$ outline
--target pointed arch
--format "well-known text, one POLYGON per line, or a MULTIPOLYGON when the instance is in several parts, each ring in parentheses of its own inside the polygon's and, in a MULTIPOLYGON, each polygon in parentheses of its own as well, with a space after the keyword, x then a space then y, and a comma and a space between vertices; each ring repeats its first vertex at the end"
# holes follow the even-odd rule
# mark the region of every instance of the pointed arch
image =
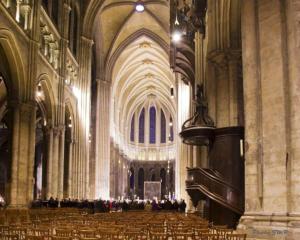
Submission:
POLYGON ((39 76, 37 80, 36 85, 36 86, 41 85, 44 95, 44 99, 37 97, 36 98, 37 103, 44 106, 44 110, 46 111, 47 119, 46 119, 48 123, 51 126, 53 126, 55 119, 55 102, 54 90, 53 90, 49 75, 44 73, 40 75, 39 76))
POLYGON ((10 71, 10 81, 6 82, 6 84, 8 91, 8 96, 10 100, 21 100, 25 98, 25 92, 26 88, 20 86, 26 86, 26 76, 23 62, 21 57, 19 48, 13 35, 9 30, 4 28, 0 28, 0 44, 3 49, 6 58, 9 66, 15 66, 9 69, 10 71))
POLYGON ((156 142, 156 119, 157 117, 156 108, 155 106, 151 106, 149 109, 149 143, 151 144, 155 144, 156 142))
POLYGON ((145 108, 142 108, 142 109, 139 116, 139 143, 144 143, 145 141, 145 108))

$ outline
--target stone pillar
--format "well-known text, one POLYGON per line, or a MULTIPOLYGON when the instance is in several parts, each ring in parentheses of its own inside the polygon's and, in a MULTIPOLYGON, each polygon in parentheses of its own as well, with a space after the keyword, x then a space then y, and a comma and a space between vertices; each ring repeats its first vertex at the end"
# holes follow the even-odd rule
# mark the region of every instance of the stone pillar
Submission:
POLYGON ((73 150, 74 140, 71 140, 69 144, 69 170, 68 168, 69 177, 67 183, 68 181, 68 197, 73 198, 73 194, 72 190, 73 186, 73 176, 74 178, 73 174, 74 160, 73 150))
MULTIPOLYGON (((186 186, 185 182, 187 178, 187 173, 186 168, 188 165, 189 160, 188 157, 188 152, 189 146, 182 143, 182 140, 178 137, 176 162, 175 167, 175 180, 176 178, 175 187, 175 193, 177 199, 184 198, 188 203, 188 196, 186 190, 185 191, 186 186)), ((189 118, 190 114, 190 106, 189 102, 190 100, 190 86, 186 85, 181 79, 180 75, 177 76, 178 80, 177 91, 178 95, 177 102, 178 110, 178 114, 177 119, 178 121, 176 125, 181 127, 185 120, 189 118)), ((169 122, 167 118, 167 129, 169 129, 169 122)), ((170 116, 165 116, 168 118, 170 116)))
POLYGON ((57 198, 58 196, 58 187, 59 179, 58 181, 59 175, 59 145, 60 131, 58 127, 55 127, 53 130, 53 147, 52 160, 51 158, 52 164, 52 186, 51 190, 52 194, 52 197, 57 198))
POLYGON ((78 141, 74 139, 73 150, 74 158, 72 162, 72 185, 71 183, 72 189, 72 194, 73 198, 78 198, 78 156, 79 152, 78 149, 78 141))
POLYGON ((12 160, 11 179, 11 183, 9 205, 11 207, 27 207, 31 201, 33 197, 33 161, 34 145, 31 141, 35 142, 35 115, 36 117, 35 104, 30 102, 28 103, 12 103, 13 109, 13 127, 12 150, 12 160))
POLYGON ((110 82, 100 80, 98 82, 97 89, 98 93, 97 106, 98 114, 97 112, 96 143, 96 182, 95 186, 96 198, 100 197, 104 199, 109 199, 110 185, 110 150, 108 146, 110 146, 110 115, 109 111, 110 107, 110 96, 111 86, 110 82))
MULTIPOLYGON (((92 49, 93 41, 83 36, 82 36, 80 40, 79 63, 80 64, 78 82, 78 87, 80 91, 80 95, 78 103, 78 111, 80 116, 78 122, 78 144, 79 182, 79 196, 83 198, 87 198, 89 194, 89 183, 88 179, 89 173, 89 135, 90 127, 89 129, 90 121, 90 103, 91 75, 91 71, 92 49)), ((108 107, 105 109, 109 109, 108 107)))
POLYGON ((60 51, 53 51, 54 57, 54 66, 56 70, 60 64, 58 69, 59 73, 58 98, 59 103, 57 117, 60 130, 59 136, 58 162, 57 197, 61 200, 64 196, 64 191, 63 187, 64 179, 64 164, 65 158, 64 160, 65 152, 64 154, 65 148, 64 150, 65 145, 64 140, 65 142, 65 97, 64 93, 65 89, 65 81, 67 74, 67 68, 66 64, 67 60, 67 53, 69 42, 68 43, 69 19, 69 15, 71 8, 67 3, 64 3, 59 6, 63 7, 63 11, 57 15, 61 16, 61 21, 59 21, 60 25, 58 26, 60 30, 62 37, 60 40, 60 51))
POLYGON ((243 120, 243 116, 242 109, 243 99, 239 98, 239 94, 238 91, 242 91, 242 80, 239 76, 240 74, 241 54, 240 50, 231 50, 231 51, 227 53, 228 64, 229 84, 229 94, 230 98, 229 107, 229 126, 233 126, 244 125, 243 120))
MULTIPOLYGON (((244 0, 242 6, 243 63, 244 77, 245 136, 245 212, 240 221, 239 228, 247 231, 249 237, 272 239, 276 237, 282 237, 282 239, 299 239, 299 236, 292 235, 287 237, 291 226, 299 226, 300 218, 298 214, 293 216, 289 214, 291 201, 291 161, 295 160, 294 155, 289 153, 292 149, 291 134, 291 126, 297 129, 296 125, 290 125, 292 111, 291 113, 290 90, 296 86, 291 87, 292 80, 288 56, 288 47, 290 43, 287 39, 286 20, 286 2, 277 0, 264 2, 252 0, 244 0)), ((297 103, 295 98, 292 102, 297 103)))
POLYGON ((287 9, 286 15, 287 19, 287 37, 288 43, 287 47, 288 52, 289 72, 289 98, 288 102, 290 106, 289 108, 290 118, 290 153, 288 157, 288 166, 290 167, 291 173, 290 177, 291 185, 290 214, 294 216, 300 216, 300 208, 299 204, 300 200, 300 192, 299 188, 300 180, 299 174, 300 170, 300 140, 299 136, 300 124, 300 114, 299 110, 300 96, 299 85, 300 65, 300 61, 298 57, 300 50, 300 30, 298 24, 300 20, 300 0, 294 0, 292 1, 288 1, 286 5, 287 9))
POLYGON ((48 127, 47 130, 47 143, 48 147, 47 151, 47 192, 46 194, 48 200, 53 194, 52 191, 52 173, 53 155, 53 129, 52 127, 48 127))
POLYGON ((228 66, 226 61, 225 54, 224 52, 220 53, 217 53, 217 54, 214 59, 215 60, 216 82, 216 87, 217 91, 216 96, 217 101, 216 102, 216 118, 215 122, 217 127, 226 127, 230 126, 230 119, 229 108, 230 104, 229 85, 228 66))
POLYGON ((59 161, 58 166, 59 164, 58 181, 58 198, 61 199, 63 198, 64 194, 63 188, 64 178, 64 168, 65 162, 64 164, 65 158, 64 160, 65 142, 65 126, 61 126, 63 127, 60 127, 59 146, 59 161))
POLYGON ((292 1, 285 1, 286 13, 287 20, 285 30, 286 28, 285 36, 287 36, 287 50, 289 77, 289 86, 287 90, 289 95, 288 100, 289 107, 288 112, 290 117, 289 121, 290 131, 289 133, 290 151, 287 157, 287 166, 290 170, 290 174, 288 177, 290 184, 290 198, 288 199, 289 207, 288 205, 289 215, 290 216, 295 218, 288 223, 289 231, 288 235, 289 239, 300 239, 300 208, 299 204, 300 200, 300 189, 299 191, 300 179, 299 175, 300 169, 300 148, 299 150, 300 142, 299 134, 300 126, 300 114, 299 110, 300 96, 299 86, 300 66, 299 53, 300 55, 300 31, 299 27, 300 15, 300 0, 294 0, 292 1))

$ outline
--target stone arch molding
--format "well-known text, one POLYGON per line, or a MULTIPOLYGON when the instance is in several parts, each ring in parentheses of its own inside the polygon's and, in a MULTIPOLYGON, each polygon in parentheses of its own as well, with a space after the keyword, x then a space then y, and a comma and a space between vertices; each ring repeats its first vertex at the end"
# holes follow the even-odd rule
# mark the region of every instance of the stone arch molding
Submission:
POLYGON ((5 28, 0 28, 0 44, 3 48, 7 59, 10 66, 14 66, 10 68, 11 77, 10 81, 6 82, 8 90, 8 95, 11 100, 18 101, 25 100, 26 96, 25 95, 26 88, 20 86, 26 86, 26 78, 24 66, 17 43, 14 36, 11 31, 5 28), (14 93, 13 95, 10 93, 14 93))
MULTIPOLYGON (((45 98, 45 104, 47 115, 47 119, 48 125, 52 126, 54 125, 55 117, 55 108, 56 102, 54 92, 51 83, 50 78, 48 74, 43 73, 43 74, 40 75, 37 80, 36 85, 41 84, 44 92, 45 98)), ((39 101, 38 98, 37 101, 39 101)))

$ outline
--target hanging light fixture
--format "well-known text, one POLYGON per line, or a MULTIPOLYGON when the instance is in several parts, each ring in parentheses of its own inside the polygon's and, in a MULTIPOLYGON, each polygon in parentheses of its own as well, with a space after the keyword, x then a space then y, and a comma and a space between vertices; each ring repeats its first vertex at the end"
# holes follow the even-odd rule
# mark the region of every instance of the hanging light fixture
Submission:
POLYGON ((136 11, 141 13, 142 12, 145 10, 145 7, 142 1, 137 1, 135 7, 136 11))
POLYGON ((177 8, 174 10, 176 11, 174 26, 174 32, 172 34, 172 41, 175 43, 179 43, 181 40, 182 36, 182 32, 180 28, 181 28, 178 18, 177 8))
POLYGON ((179 31, 177 30, 173 32, 172 36, 172 40, 175 44, 176 43, 180 42, 182 37, 182 33, 179 31))

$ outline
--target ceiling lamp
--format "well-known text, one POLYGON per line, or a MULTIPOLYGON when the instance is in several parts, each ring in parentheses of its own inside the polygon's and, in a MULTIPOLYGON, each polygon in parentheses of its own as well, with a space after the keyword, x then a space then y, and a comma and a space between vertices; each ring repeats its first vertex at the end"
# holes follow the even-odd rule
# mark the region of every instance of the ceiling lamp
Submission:
POLYGON ((139 1, 138 1, 135 6, 136 11, 139 12, 143 12, 145 9, 143 2, 139 1))
POLYGON ((180 42, 182 37, 182 33, 178 31, 175 31, 172 35, 172 40, 175 44, 176 43, 180 42))

